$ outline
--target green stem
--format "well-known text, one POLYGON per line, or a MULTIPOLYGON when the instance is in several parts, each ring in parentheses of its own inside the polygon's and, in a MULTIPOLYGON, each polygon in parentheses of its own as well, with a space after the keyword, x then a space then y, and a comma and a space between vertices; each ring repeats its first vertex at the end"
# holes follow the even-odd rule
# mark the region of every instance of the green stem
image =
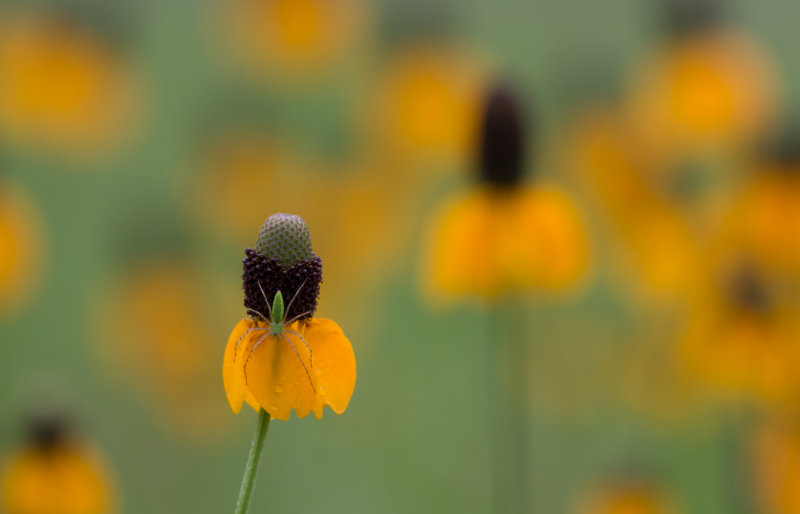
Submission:
POLYGON ((753 489, 754 482, 752 457, 749 442, 751 437, 753 417, 746 407, 742 411, 730 406, 723 419, 722 434, 724 449, 727 454, 726 466, 728 474, 727 483, 730 492, 731 512, 739 514, 751 514, 757 511, 755 493, 753 489))
POLYGON ((488 391, 490 406, 490 433, 492 453, 491 471, 492 479, 492 492, 494 511, 498 513, 530 513, 530 491, 529 462, 530 444, 528 418, 529 399, 528 394, 528 351, 524 317, 520 307, 520 299, 510 294, 496 300, 489 310, 489 328, 487 341, 488 391))
POLYGON ((235 509, 235 514, 246 514, 248 510, 258 470, 260 459, 268 429, 270 418, 266 411, 260 408, 258 415, 257 428, 252 440, 250 450, 235 509))

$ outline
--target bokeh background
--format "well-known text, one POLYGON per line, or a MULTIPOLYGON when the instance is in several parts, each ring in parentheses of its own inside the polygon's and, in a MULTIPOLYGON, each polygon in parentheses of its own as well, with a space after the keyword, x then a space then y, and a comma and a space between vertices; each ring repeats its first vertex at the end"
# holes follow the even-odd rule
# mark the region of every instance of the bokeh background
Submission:
POLYGON ((318 314, 336 320, 353 343, 358 363, 357 388, 346 414, 272 423, 253 504, 253 512, 490 512, 490 406, 485 362, 496 301, 468 294, 443 300, 430 292, 428 242, 439 208, 475 185, 476 132, 486 93, 497 82, 511 85, 529 122, 526 187, 558 189, 579 215, 586 239, 585 270, 572 281, 514 291, 524 330, 528 386, 515 406, 530 426, 528 457, 531 510, 542 513, 800 513, 800 125, 800 53, 796 26, 800 6, 779 0, 699 2, 641 0, 519 2, 316 0, 91 1, 3 1, 0 5, 0 445, 7 467, 26 440, 29 412, 52 405, 69 412, 73 437, 102 463, 115 511, 132 513, 221 512, 232 510, 255 420, 254 413, 231 414, 221 385, 222 354, 229 332, 242 316, 240 262, 265 218, 275 212, 297 213, 307 220, 325 275, 318 314))

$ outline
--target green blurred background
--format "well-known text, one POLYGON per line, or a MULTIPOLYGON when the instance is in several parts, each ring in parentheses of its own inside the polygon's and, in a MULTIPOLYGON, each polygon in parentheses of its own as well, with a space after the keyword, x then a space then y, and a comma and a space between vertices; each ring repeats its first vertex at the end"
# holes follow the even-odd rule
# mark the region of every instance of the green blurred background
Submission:
MULTIPOLYGON (((0 84, 8 52, 24 51, 5 41, 27 26, 71 40, 89 35, 76 51, 100 45, 102 55, 90 63, 113 94, 96 100, 97 120, 44 119, 40 128, 0 114, 0 198, 29 240, 26 245, 0 304, 0 447, 9 453, 22 443, 25 414, 38 402, 67 405, 82 437, 104 453, 117 490, 119 511, 132 513, 227 512, 233 506, 256 417, 250 409, 233 416, 226 402, 221 379, 222 352, 231 329, 244 313, 240 295, 241 259, 267 215, 285 210, 306 217, 325 271, 319 315, 337 320, 354 345, 359 379, 347 413, 271 424, 252 512, 487 512, 491 511, 489 419, 485 357, 489 314, 482 303, 469 300, 441 308, 427 301, 419 280, 424 237, 437 206, 473 181, 472 150, 457 124, 470 119, 483 89, 497 78, 513 83, 535 127, 530 162, 533 180, 557 185, 574 199, 589 232, 590 270, 578 287, 563 294, 530 293, 522 303, 530 349, 531 401, 519 407, 530 423, 530 495, 535 513, 576 513, 587 496, 620 483, 646 483, 669 498, 679 513, 737 513, 731 469, 741 465, 727 435, 728 404, 700 399, 658 374, 680 332, 689 300, 651 301, 631 292, 608 223, 571 163, 570 127, 590 105, 618 102, 637 65, 664 46, 662 4, 642 1, 422 2, 337 0, 277 19, 260 19, 247 1, 0 2, 0 84), (433 96, 431 133, 417 138, 391 128, 393 88, 419 55, 453 83, 433 96), (313 12, 319 17, 286 36, 298 49, 264 41, 282 23, 296 24, 313 12)), ((772 0, 724 3, 732 21, 767 49, 780 84, 780 112, 796 111, 800 82, 796 23, 800 5, 772 0)), ((28 86, 57 91, 67 79, 46 70, 28 86)))

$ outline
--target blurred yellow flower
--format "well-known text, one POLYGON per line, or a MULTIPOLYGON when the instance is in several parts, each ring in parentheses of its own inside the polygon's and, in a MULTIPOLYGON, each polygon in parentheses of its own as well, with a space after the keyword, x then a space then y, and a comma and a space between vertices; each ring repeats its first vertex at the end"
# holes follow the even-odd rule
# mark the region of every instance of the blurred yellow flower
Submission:
POLYGON ((707 288, 700 288, 690 302, 690 316, 685 333, 677 346, 679 355, 687 370, 695 377, 722 394, 756 399, 771 404, 790 402, 797 398, 800 370, 800 318, 792 302, 787 302, 778 284, 774 284, 765 271, 749 263, 738 266, 722 283, 716 282, 707 288))
POLYGON ((417 163, 446 163, 465 164, 473 144, 484 91, 484 75, 478 63, 452 48, 431 46, 421 46, 406 49, 394 58, 380 83, 374 104, 370 104, 369 127, 380 139, 377 144, 408 164, 412 170, 417 163))
POLYGON ((114 511, 114 495, 111 476, 98 450, 83 442, 73 440, 58 432, 61 428, 50 426, 35 426, 29 443, 6 458, 1 477, 2 493, 1 511, 7 514, 107 514, 114 511))
POLYGON ((236 294, 187 265, 187 261, 160 257, 133 264, 107 288, 98 293, 97 304, 90 321, 99 363, 115 379, 123 379, 138 392, 142 393, 166 427, 186 441, 208 441, 229 427, 224 418, 215 415, 219 392, 207 378, 217 369, 217 354, 214 334, 224 327, 223 321, 231 311, 225 309, 236 294))
POLYGON ((621 273, 627 280, 634 279, 634 284, 645 296, 658 299, 671 298, 686 291, 702 268, 701 249, 689 222, 669 197, 659 190, 645 172, 646 164, 636 150, 635 142, 620 121, 609 112, 599 110, 588 113, 580 119, 571 137, 569 149, 579 174, 597 203, 610 219, 612 237, 619 237, 621 273))
POLYGON ((5 313, 25 303, 31 296, 41 272, 43 258, 41 216, 36 206, 24 191, 6 180, 1 180, 0 185, 0 313, 5 313))
POLYGON ((237 414, 245 401, 257 412, 262 408, 273 418, 287 421, 293 408, 300 419, 313 411, 318 419, 322 417, 324 405, 328 405, 340 415, 348 406, 356 382, 356 364, 352 346, 336 323, 325 318, 313 318, 322 277, 321 260, 313 254, 307 225, 299 216, 276 214, 268 218, 261 230, 255 250, 248 249, 244 261, 243 287, 245 291, 245 305, 251 318, 242 319, 231 333, 226 347, 223 364, 223 380, 228 400, 233 411, 237 414), (284 311, 283 291, 287 297, 284 311))
POLYGON ((443 206, 431 223, 424 255, 425 267, 424 285, 435 298, 472 294, 490 298, 509 290, 527 290, 531 289, 560 290, 576 283, 585 273, 588 263, 588 247, 585 230, 577 207, 567 195, 557 190, 542 187, 507 190, 489 187, 479 187, 443 206))
POLYGON ((230 29, 235 51, 243 58, 244 64, 258 71, 269 73, 269 78, 306 78, 322 72, 353 49, 364 35, 368 19, 368 4, 362 0, 344 0, 333 2, 322 0, 235 0, 226 4, 226 9, 230 9, 230 29))
POLYGON ((121 57, 95 36, 70 21, 49 15, 9 15, 0 20, 0 82, 0 131, 7 139, 31 145, 41 145, 74 154, 95 153, 103 151, 120 136, 132 120, 135 99, 130 74, 121 61, 121 57))
POLYGON ((736 248, 753 255, 766 265, 790 273, 795 277, 800 276, 800 212, 800 161, 791 165, 773 163, 759 169, 751 181, 743 187, 728 215, 724 231, 725 245, 736 248))
POLYGON ((576 283, 585 273, 588 263, 588 242, 579 211, 569 196, 555 189, 541 186, 528 187, 521 184, 525 168, 526 128, 521 107, 508 88, 496 85, 488 94, 477 138, 478 178, 481 184, 443 206, 431 221, 423 254, 423 286, 434 299, 473 294, 487 298, 492 298, 507 291, 532 289, 561 290, 576 283))
POLYGON ((630 110, 636 133, 644 147, 660 161, 681 158, 692 153, 719 150, 731 151, 759 134, 773 115, 777 96, 774 73, 765 53, 755 42, 732 30, 716 28, 673 40, 659 52, 649 58, 633 77, 629 101, 630 110))
POLYGON ((578 514, 676 514, 678 511, 664 493, 654 486, 641 479, 634 478, 615 484, 611 484, 595 492, 581 502, 576 512, 578 514))

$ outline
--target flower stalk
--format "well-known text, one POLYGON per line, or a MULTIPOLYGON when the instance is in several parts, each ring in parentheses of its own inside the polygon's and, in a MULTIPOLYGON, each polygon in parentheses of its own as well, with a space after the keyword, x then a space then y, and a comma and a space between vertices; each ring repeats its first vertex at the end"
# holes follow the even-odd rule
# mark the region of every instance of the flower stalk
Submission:
POLYGON ((271 417, 262 407, 258 413, 257 427, 252 440, 245 470, 235 508, 235 514, 246 514, 248 510, 258 471, 259 464, 271 417))
POLYGON ((492 492, 494 513, 530 513, 530 500, 529 459, 530 445, 528 411, 529 402, 528 391, 530 384, 528 378, 528 348, 524 318, 520 308, 521 298, 511 292, 494 299, 488 310, 489 329, 487 341, 488 387, 492 457, 492 492))

